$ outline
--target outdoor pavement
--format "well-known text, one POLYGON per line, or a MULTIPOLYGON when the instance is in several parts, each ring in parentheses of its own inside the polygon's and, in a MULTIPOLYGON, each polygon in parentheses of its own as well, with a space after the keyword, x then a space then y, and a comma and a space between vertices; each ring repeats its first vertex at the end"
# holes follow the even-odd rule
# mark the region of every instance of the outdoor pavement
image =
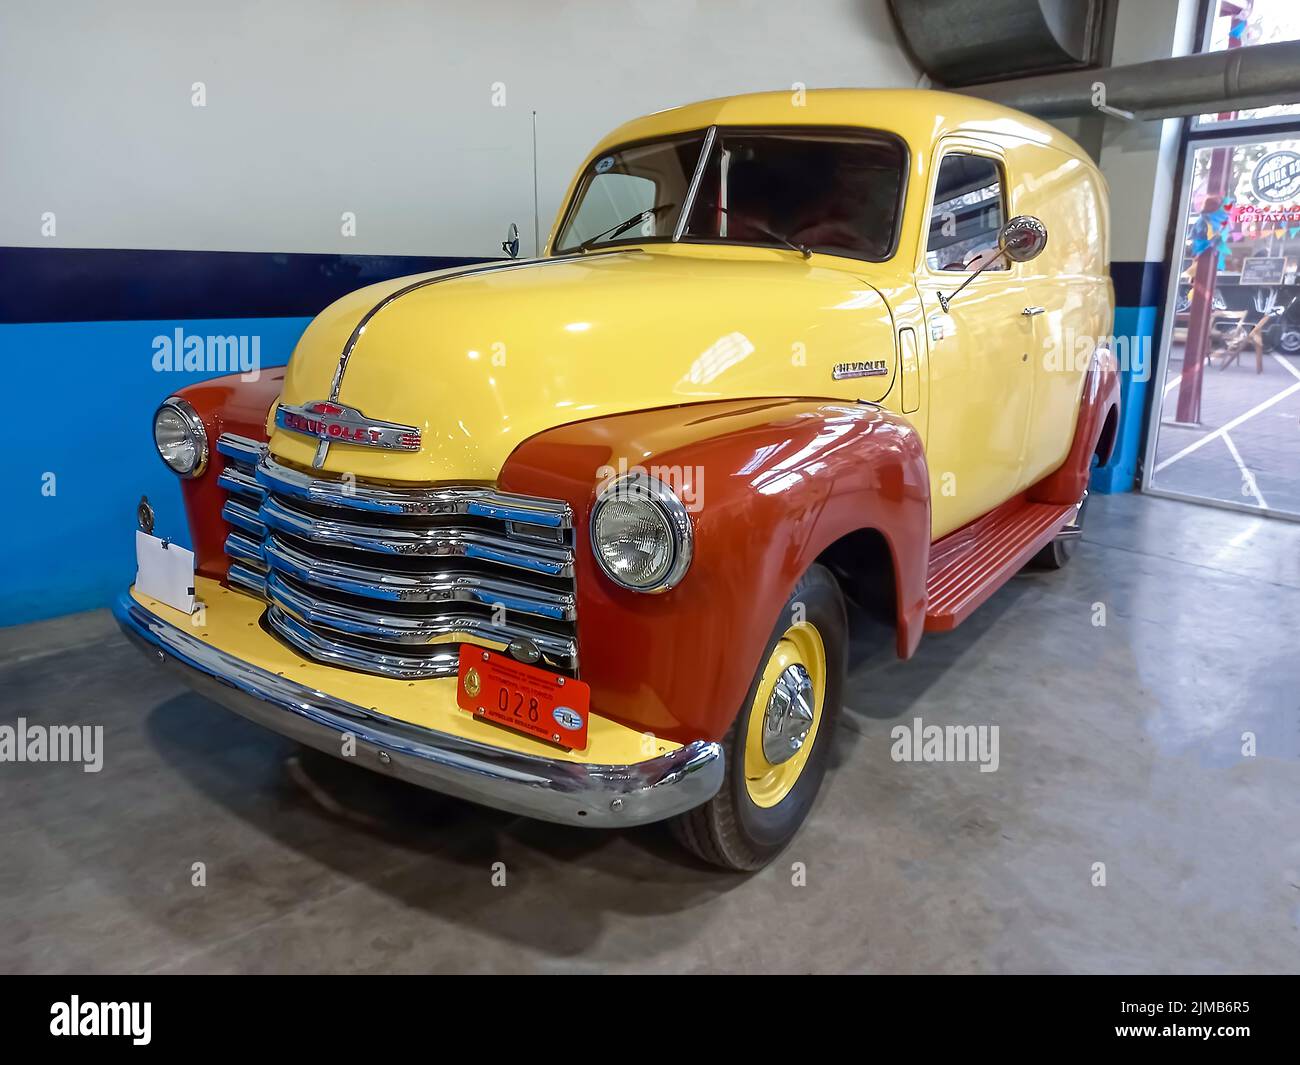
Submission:
POLYGON ((1174 349, 1164 386, 1164 405, 1151 481, 1154 488, 1300 515, 1300 358, 1265 352, 1262 373, 1256 373, 1254 350, 1243 352, 1240 362, 1221 370, 1219 357, 1204 368, 1200 426, 1192 428, 1169 424, 1175 415, 1183 365, 1181 344, 1174 349))

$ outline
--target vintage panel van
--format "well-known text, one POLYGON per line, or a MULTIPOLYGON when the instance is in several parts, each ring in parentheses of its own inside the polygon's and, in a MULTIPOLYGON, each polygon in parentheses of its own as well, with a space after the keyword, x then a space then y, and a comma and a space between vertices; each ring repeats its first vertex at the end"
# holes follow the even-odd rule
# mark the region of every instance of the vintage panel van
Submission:
POLYGON ((287 367, 252 383, 221 377, 166 398, 154 418, 157 450, 182 483, 195 559, 191 595, 160 580, 151 508, 141 506, 141 575, 115 608, 124 631, 217 702, 301 742, 417 784, 532 817, 602 828, 671 819, 682 842, 706 860, 734 870, 760 867, 792 838, 821 787, 845 682, 848 631, 860 616, 887 620, 898 656, 912 656, 924 632, 952 629, 1026 563, 1062 566, 1079 534, 1091 464, 1111 450, 1119 405, 1116 376, 1104 337, 1111 331, 1107 192, 1097 168, 1069 138, 1035 119, 978 99, 930 91, 831 90, 742 96, 678 107, 627 123, 600 142, 579 168, 540 258, 489 262, 371 285, 326 307, 303 334, 287 367))

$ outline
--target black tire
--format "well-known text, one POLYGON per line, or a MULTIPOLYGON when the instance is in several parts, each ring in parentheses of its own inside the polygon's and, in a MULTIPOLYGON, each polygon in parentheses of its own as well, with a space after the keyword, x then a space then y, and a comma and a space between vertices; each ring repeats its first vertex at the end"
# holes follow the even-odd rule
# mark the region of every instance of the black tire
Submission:
MULTIPOLYGON (((1078 536, 1058 536, 1047 544, 1030 560, 1029 567, 1038 570, 1059 570, 1067 564, 1072 556, 1078 541, 1078 536)), ((1086 494, 1072 523, 1076 527, 1082 527, 1087 508, 1088 497, 1086 494)))
POLYGON ((1263 349, 1267 354, 1277 350, 1281 330, 1277 323, 1275 322, 1265 327, 1261 334, 1263 349))
POLYGON ((837 581, 825 567, 814 564, 797 583, 781 612, 743 704, 723 742, 727 774, 717 795, 711 801, 674 819, 670 824, 679 842, 702 860, 732 871, 753 871, 769 863, 790 841, 804 821, 818 793, 827 768, 832 740, 842 701, 848 641, 848 625, 844 599, 837 581), (821 716, 807 760, 789 793, 772 807, 760 807, 750 797, 744 775, 744 749, 750 718, 757 711, 753 702, 766 664, 790 624, 796 602, 804 606, 803 618, 817 628, 826 654, 826 681, 821 716))

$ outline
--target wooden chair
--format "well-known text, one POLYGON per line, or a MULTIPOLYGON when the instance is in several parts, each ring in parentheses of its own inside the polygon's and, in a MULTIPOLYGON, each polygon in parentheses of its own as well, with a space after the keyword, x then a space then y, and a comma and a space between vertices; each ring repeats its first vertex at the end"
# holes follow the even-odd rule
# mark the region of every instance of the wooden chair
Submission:
POLYGON ((1247 329, 1244 322, 1246 311, 1226 313, 1238 316, 1236 327, 1220 335, 1222 346, 1216 346, 1210 355, 1222 353, 1222 359, 1218 368, 1221 372, 1233 363, 1239 363, 1242 350, 1249 344, 1254 347, 1256 359, 1256 373, 1263 374, 1263 331, 1273 318, 1271 314, 1262 314, 1253 328, 1247 329))

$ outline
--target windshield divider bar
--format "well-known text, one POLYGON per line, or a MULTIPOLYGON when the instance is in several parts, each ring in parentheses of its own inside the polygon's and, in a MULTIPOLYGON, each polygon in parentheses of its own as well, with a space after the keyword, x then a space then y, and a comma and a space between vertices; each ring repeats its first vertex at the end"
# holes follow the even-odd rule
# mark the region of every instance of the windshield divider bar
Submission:
POLYGON ((693 174, 684 201, 672 238, 672 242, 680 242, 688 222, 693 206, 712 148, 716 136, 717 126, 712 124, 708 130, 693 174))

